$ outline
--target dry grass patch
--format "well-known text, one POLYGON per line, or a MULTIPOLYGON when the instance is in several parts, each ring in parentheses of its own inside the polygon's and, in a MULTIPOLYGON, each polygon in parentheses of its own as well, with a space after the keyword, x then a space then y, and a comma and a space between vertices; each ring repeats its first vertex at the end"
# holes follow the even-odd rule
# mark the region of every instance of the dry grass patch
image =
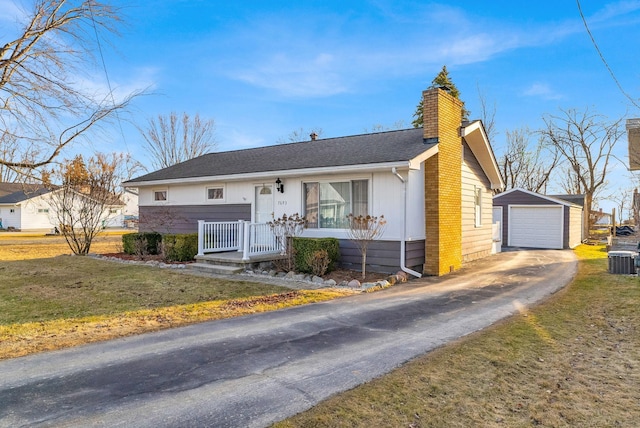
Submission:
MULTIPOLYGON (((141 265, 126 265, 87 257, 71 256, 59 256, 48 258, 27 257, 0 262, 0 359, 13 357, 179 326, 332 299, 351 293, 347 291, 327 290, 293 292, 288 288, 260 283, 209 278, 141 265)), ((44 252, 39 248, 48 246, 36 237, 33 243, 27 243, 32 237, 15 244, 29 249, 23 253, 44 252)))
POLYGON ((37 322, 0 325, 0 359, 12 358, 38 352, 65 348, 83 344, 144 333, 201 322, 281 309, 288 307, 323 301, 343 296, 345 292, 338 290, 301 290, 263 296, 228 300, 221 300, 174 306, 124 312, 120 314, 106 315, 67 319, 59 319, 37 322))
MULTIPOLYGON (((26 234, 20 235, 0 233, 0 261, 30 260, 44 258, 54 257, 60 255, 69 255, 73 253, 71 251, 63 236, 46 236, 42 234, 26 234)), ((96 237, 91 246, 91 252, 101 254, 119 252, 122 247, 122 233, 105 233, 96 237)))
POLYGON ((588 427, 615 426, 640 426, 640 313, 637 309, 640 298, 640 283, 637 277, 607 274, 606 254, 603 247, 580 246, 576 251, 581 258, 578 275, 572 284, 543 304, 488 329, 465 338, 414 360, 388 375, 325 401, 309 411, 274 426, 280 427, 431 427, 580 426, 588 427))

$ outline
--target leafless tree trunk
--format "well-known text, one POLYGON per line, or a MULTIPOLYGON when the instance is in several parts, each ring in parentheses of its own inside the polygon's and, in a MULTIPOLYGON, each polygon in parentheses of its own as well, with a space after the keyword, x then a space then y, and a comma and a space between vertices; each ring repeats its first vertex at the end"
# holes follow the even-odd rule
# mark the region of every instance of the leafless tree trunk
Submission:
MULTIPOLYGON (((21 157, 7 157, 1 154, 0 165, 15 170, 32 169, 51 163, 65 147, 116 112, 127 106, 134 94, 117 103, 109 92, 97 97, 77 83, 82 77, 81 65, 91 59, 96 47, 98 30, 114 34, 116 25, 120 20, 118 12, 113 6, 93 0, 36 0, 23 25, 11 39, 0 43, 0 131, 5 139, 19 141, 21 157)), ((8 29, 3 28, 2 37, 12 32, 8 29)))
POLYGON ((153 118, 148 120, 148 129, 138 128, 145 141, 145 145, 149 153, 151 165, 154 169, 162 169, 199 156, 212 151, 216 146, 214 135, 215 125, 213 120, 202 120, 197 113, 192 119, 186 112, 180 118, 177 113, 173 112, 168 116, 158 115, 157 119, 153 118))
POLYGON ((350 240, 355 243, 361 253, 362 261, 362 278, 366 278, 366 266, 367 250, 370 243, 381 236, 386 225, 386 221, 383 214, 379 217, 367 215, 365 216, 362 215, 356 216, 352 214, 347 215, 349 226, 347 230, 350 240))
MULTIPOLYGON (((585 209, 587 213, 591 212, 595 194, 606 185, 606 182, 612 150, 625 129, 621 126, 622 118, 613 122, 609 122, 602 116, 591 112, 587 109, 583 113, 574 109, 562 110, 561 116, 544 116, 546 128, 542 130, 541 134, 545 144, 557 150, 561 157, 570 167, 575 180, 580 183, 580 188, 585 194, 585 209)), ((588 237, 593 222, 589 221, 584 224, 584 236, 588 237)))
POLYGON ((511 131, 506 131, 507 143, 507 148, 503 154, 499 159, 499 164, 507 189, 516 188, 521 188, 535 192, 545 192, 551 173, 558 164, 559 158, 557 151, 544 148, 541 144, 537 144, 532 150, 529 139, 532 133, 528 128, 522 128, 511 131))
POLYGON ((478 93, 481 109, 481 119, 487 136, 490 142, 491 142, 497 133, 495 125, 495 118, 497 109, 495 101, 492 106, 489 106, 485 96, 480 90, 478 85, 478 93))
POLYGON ((102 154, 95 154, 86 164, 80 155, 73 160, 61 165, 58 170, 54 171, 53 177, 61 181, 61 185, 50 184, 50 198, 52 210, 51 216, 56 226, 65 239, 74 254, 85 255, 89 253, 93 239, 102 231, 109 216, 109 208, 121 204, 121 191, 120 187, 125 169, 123 156, 114 154, 109 156, 102 154))

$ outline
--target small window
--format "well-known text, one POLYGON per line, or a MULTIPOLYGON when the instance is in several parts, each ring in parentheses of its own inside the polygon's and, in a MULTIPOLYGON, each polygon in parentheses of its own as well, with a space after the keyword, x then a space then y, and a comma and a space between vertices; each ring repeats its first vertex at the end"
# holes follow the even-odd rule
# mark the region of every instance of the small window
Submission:
POLYGON ((209 187, 211 188, 207 188, 207 200, 212 201, 219 201, 224 199, 224 188, 222 187, 209 187))
POLYGON ((167 201, 167 190, 157 190, 155 191, 154 192, 154 201, 158 202, 162 202, 167 201))
POLYGON ((49 209, 47 208, 39 208, 38 211, 38 213, 49 213, 49 209))
POLYGON ((109 210, 109 213, 112 214, 118 214, 118 209, 113 208, 109 210))
POLYGON ((475 227, 481 227, 482 223, 481 219, 482 209, 482 188, 475 185, 474 192, 474 205, 475 223, 475 227))

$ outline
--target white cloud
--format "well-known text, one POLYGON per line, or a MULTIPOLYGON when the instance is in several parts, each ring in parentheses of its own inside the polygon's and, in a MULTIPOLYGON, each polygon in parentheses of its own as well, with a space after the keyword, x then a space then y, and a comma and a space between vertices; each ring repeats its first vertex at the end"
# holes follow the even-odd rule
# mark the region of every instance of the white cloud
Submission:
POLYGON ((546 83, 535 82, 531 86, 524 90, 523 95, 527 96, 540 98, 546 100, 554 100, 561 99, 564 97, 555 91, 546 83))
MULTIPOLYGON (((297 16, 293 13, 255 17, 249 22, 225 32, 225 46, 232 46, 236 54, 225 57, 225 76, 272 91, 282 97, 323 97, 356 91, 370 81, 388 77, 414 75, 435 66, 481 63, 501 54, 519 49, 551 45, 585 29, 578 17, 563 21, 551 21, 539 23, 508 21, 498 21, 493 18, 472 15, 462 8, 433 4, 426 5, 421 8, 408 8, 378 1, 377 16, 366 15, 348 18, 331 15, 297 16)), ((610 19, 640 9, 640 1, 610 3, 600 14, 610 19)), ((552 91, 545 93, 540 87, 529 89, 538 96, 557 97, 552 91)))
POLYGON ((260 61, 258 66, 239 73, 235 76, 239 79, 257 86, 274 90, 292 97, 320 97, 338 94, 347 90, 340 71, 341 65, 337 64, 333 55, 325 53, 321 53, 314 56, 310 55, 294 56, 288 54, 278 53, 260 61))

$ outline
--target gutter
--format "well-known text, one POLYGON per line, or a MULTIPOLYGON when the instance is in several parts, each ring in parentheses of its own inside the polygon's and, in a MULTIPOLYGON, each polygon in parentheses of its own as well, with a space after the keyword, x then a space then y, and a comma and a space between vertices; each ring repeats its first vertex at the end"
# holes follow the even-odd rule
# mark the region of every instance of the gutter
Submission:
POLYGON ((403 219, 401 243, 401 247, 400 264, 401 270, 418 278, 419 278, 423 275, 418 272, 408 268, 405 264, 406 250, 405 248, 406 244, 406 226, 407 200, 406 189, 407 185, 405 180, 397 171, 396 167, 392 167, 391 171, 403 184, 403 219))

